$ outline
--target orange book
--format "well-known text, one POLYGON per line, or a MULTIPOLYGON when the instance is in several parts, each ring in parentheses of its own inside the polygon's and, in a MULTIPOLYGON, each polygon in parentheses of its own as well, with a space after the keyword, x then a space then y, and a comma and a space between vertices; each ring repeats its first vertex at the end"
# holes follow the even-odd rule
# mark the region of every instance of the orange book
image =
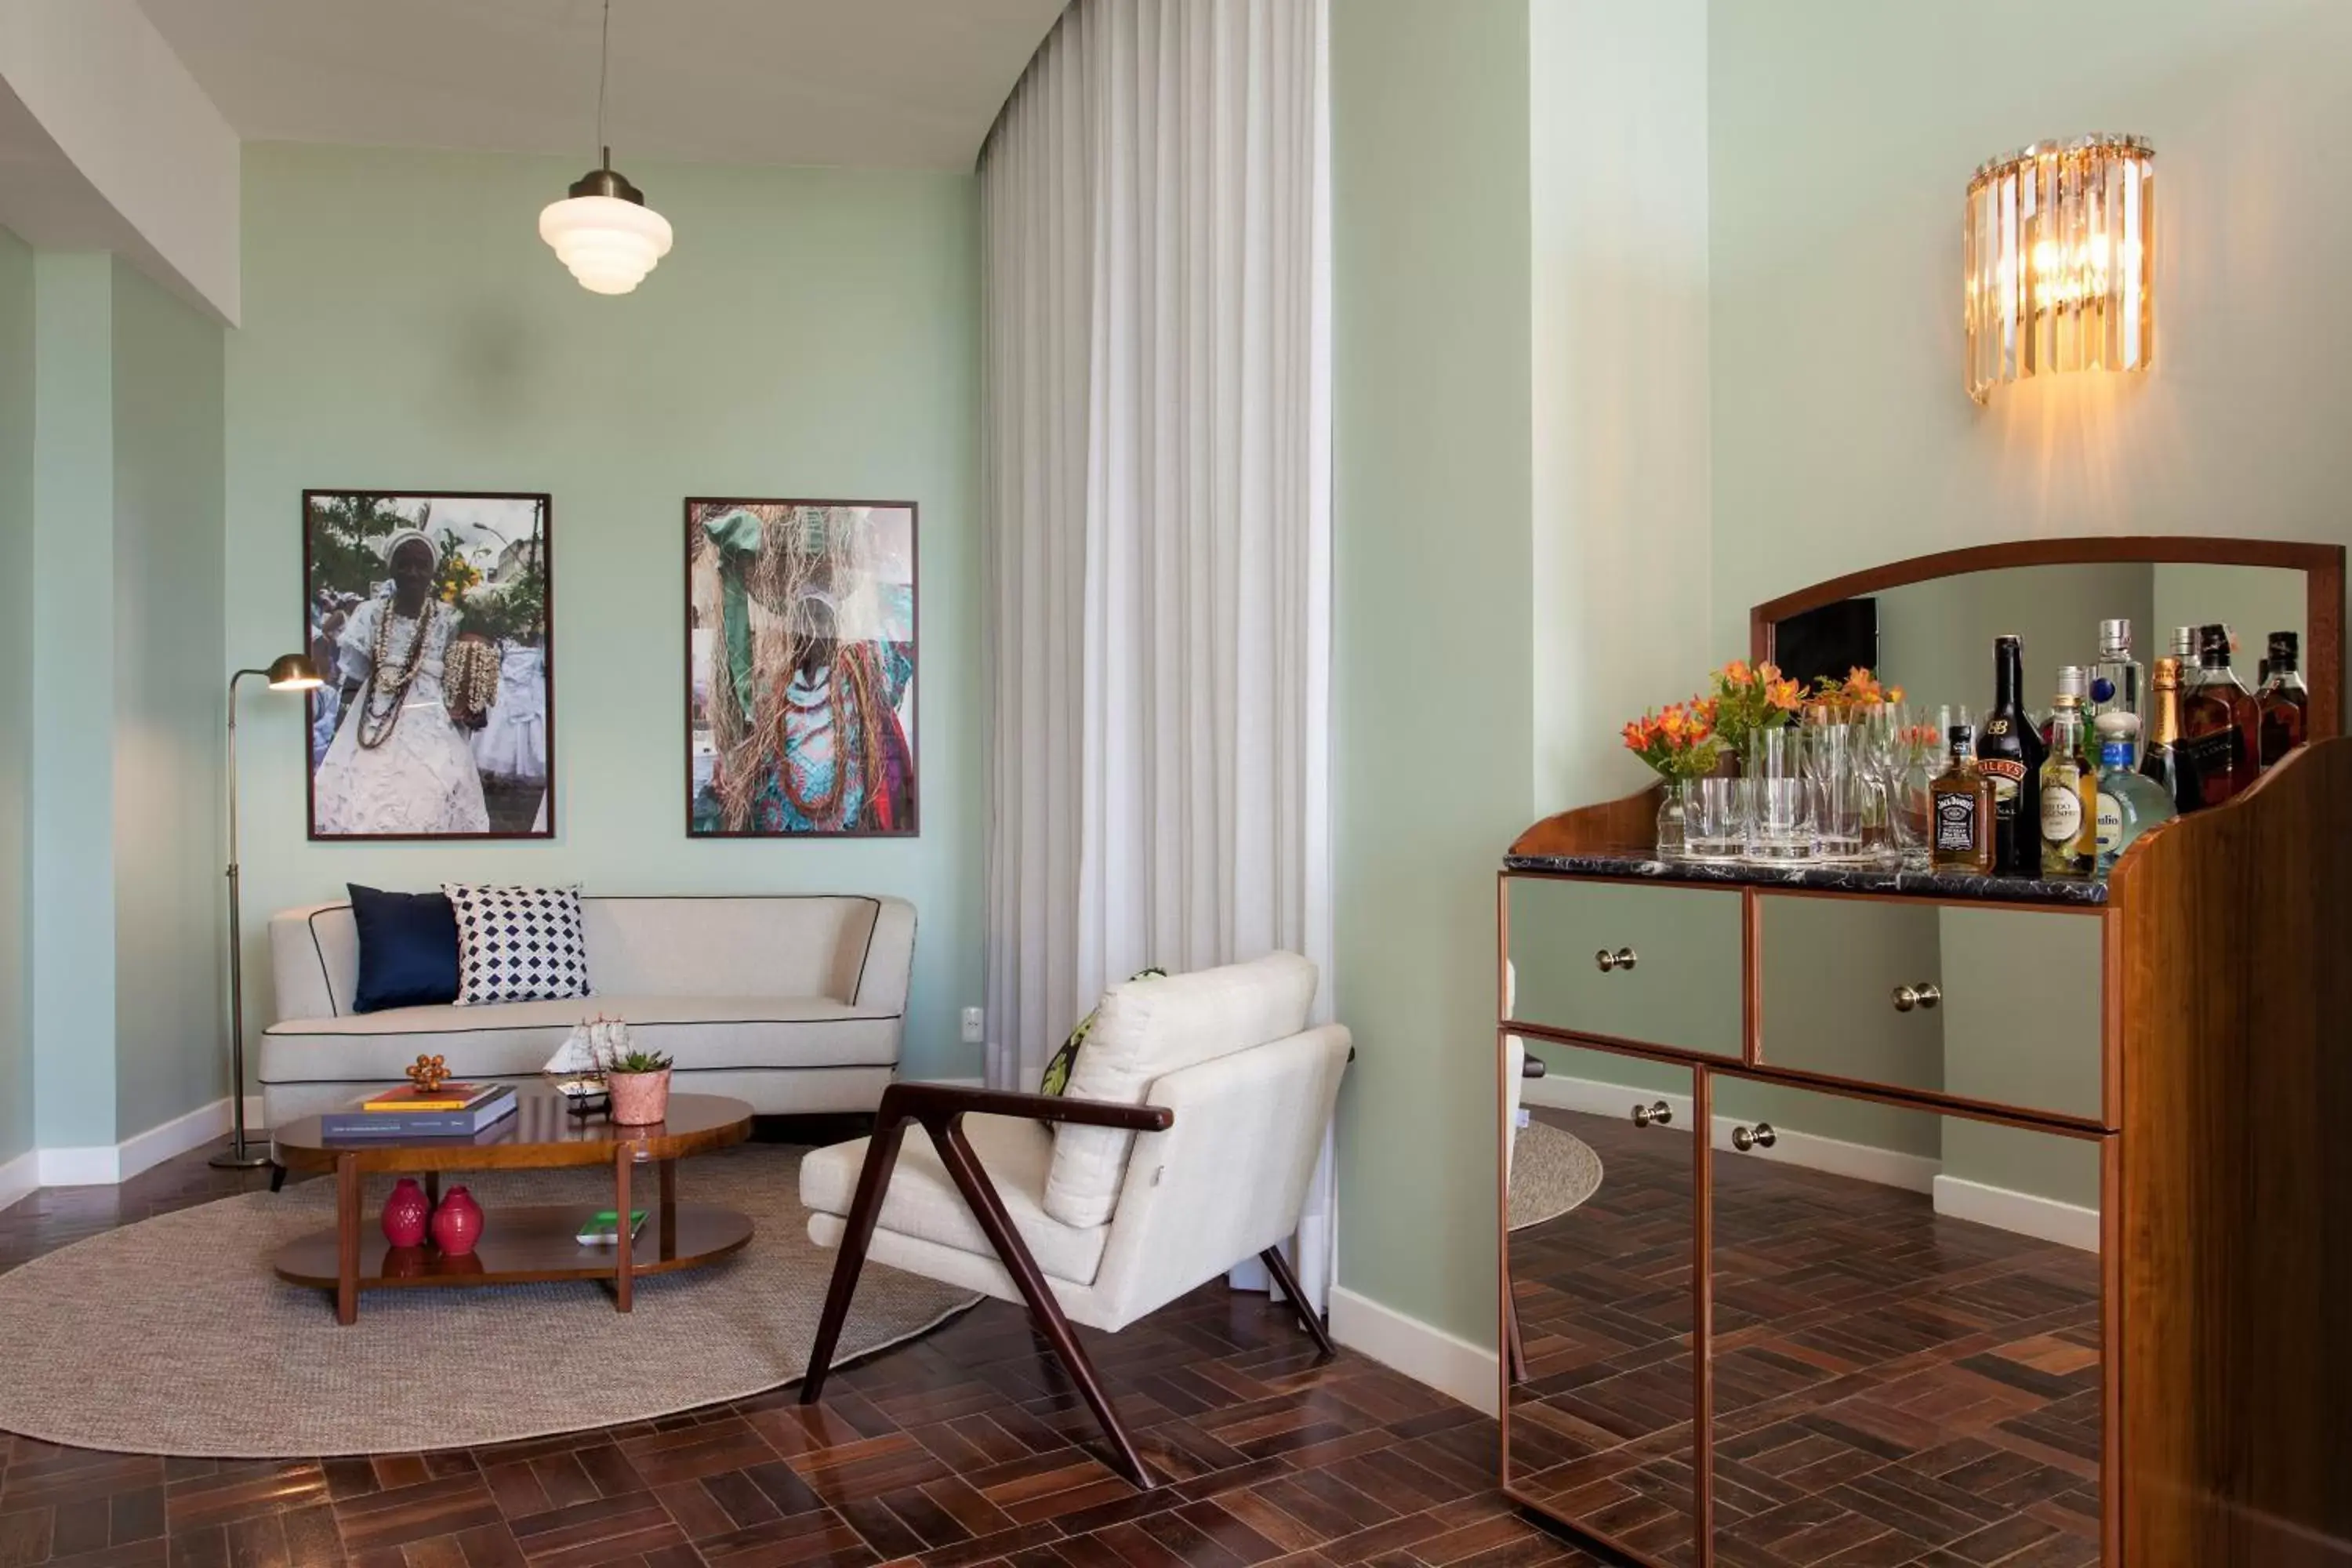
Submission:
POLYGON ((446 1082, 429 1094, 414 1084, 404 1084, 370 1095, 361 1103, 362 1110, 408 1112, 467 1110, 499 1091, 499 1086, 452 1082, 446 1082))

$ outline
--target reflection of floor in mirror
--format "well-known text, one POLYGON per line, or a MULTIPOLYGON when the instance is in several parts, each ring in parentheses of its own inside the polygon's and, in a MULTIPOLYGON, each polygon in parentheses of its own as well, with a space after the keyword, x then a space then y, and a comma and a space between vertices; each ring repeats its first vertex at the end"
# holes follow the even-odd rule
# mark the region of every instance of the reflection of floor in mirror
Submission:
MULTIPOLYGON (((1811 1563, 2091 1564, 2098 1560, 2099 1294, 2095 1255, 1936 1215, 1926 1195, 1718 1152, 1715 1157, 1715 1480, 1717 1561, 1736 1568, 1790 1568, 1811 1563)), ((1511 1237, 1513 1276, 1531 1380, 1514 1397, 1511 1428, 1514 1479, 1645 1554, 1670 1563, 1691 1563, 1690 1147, 1686 1135, 1542 1108, 1532 1115, 1572 1131, 1601 1153, 1607 1178, 1581 1208, 1511 1237)))

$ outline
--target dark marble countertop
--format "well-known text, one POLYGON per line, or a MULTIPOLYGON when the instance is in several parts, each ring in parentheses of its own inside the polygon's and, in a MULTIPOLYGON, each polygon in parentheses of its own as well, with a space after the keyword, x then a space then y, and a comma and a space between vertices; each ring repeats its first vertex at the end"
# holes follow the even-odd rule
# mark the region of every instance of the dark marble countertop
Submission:
POLYGON ((1651 851, 1593 851, 1562 855, 1511 855, 1504 857, 1504 869, 1637 880, 1814 889, 1900 895, 1943 900, 1981 900, 2096 907, 2107 902, 2107 884, 2102 879, 1980 877, 1838 864, 1770 865, 1660 860, 1651 851))

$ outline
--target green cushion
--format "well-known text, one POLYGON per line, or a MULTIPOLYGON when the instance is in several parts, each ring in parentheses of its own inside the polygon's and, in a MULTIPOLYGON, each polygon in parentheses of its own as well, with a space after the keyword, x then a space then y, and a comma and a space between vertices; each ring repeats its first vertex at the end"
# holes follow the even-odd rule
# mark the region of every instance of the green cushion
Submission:
MULTIPOLYGON (((1045 1068, 1040 1087, 1041 1094, 1058 1097, 1065 1094, 1074 1070, 1077 1054, 1095 1024, 1099 1009, 1098 1005, 1078 1022, 1045 1068)), ((1130 981, 1166 977, 1166 970, 1151 966, 1130 975, 1130 981)))

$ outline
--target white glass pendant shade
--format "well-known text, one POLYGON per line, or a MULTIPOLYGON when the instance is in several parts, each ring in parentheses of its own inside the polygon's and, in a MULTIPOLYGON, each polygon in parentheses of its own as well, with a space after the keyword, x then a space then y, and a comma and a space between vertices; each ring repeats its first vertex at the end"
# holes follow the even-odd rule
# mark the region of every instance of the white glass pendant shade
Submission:
POLYGON ((574 184, 568 197, 547 205, 539 217, 539 233, 583 288, 603 295, 630 293, 671 248, 674 235, 668 222, 643 203, 642 194, 607 166, 574 184))
POLYGON ((1995 386, 2042 374, 2095 369, 2138 371, 2152 363, 2155 334, 2153 154, 2147 142, 2135 136, 2101 134, 2068 142, 2037 143, 1980 166, 1969 188, 1965 225, 1964 286, 1968 390, 1981 404, 1995 386))

